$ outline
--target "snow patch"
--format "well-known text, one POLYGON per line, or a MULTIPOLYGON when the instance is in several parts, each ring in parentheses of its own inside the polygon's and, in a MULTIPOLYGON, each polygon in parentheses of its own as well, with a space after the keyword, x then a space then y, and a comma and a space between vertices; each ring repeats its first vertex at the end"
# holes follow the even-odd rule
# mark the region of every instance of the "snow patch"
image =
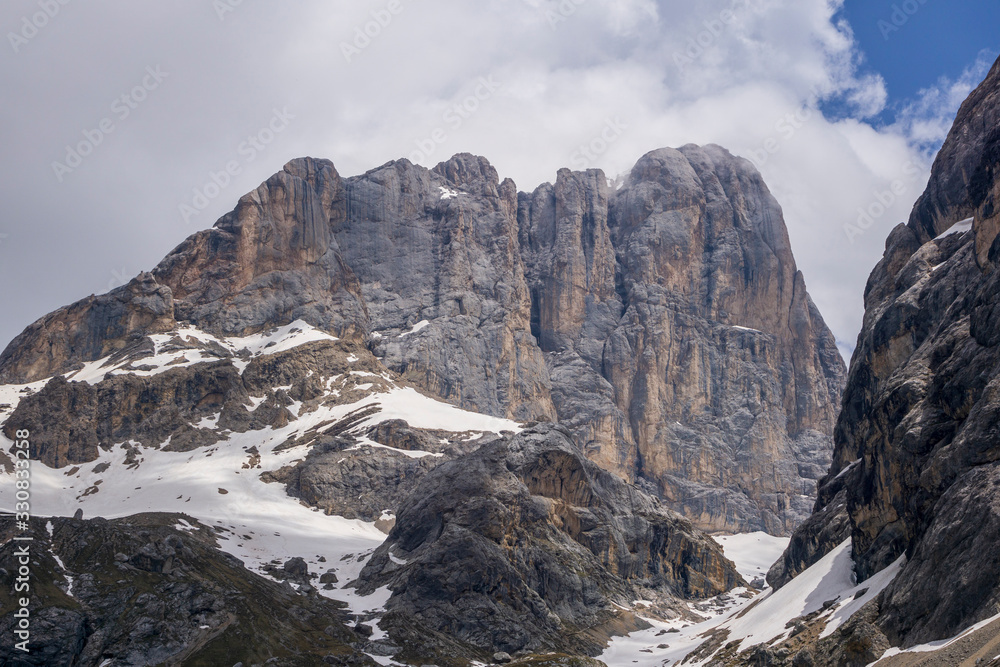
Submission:
MULTIPOLYGON (((73 597, 72 591, 74 582, 74 578, 68 573, 68 571, 60 557, 56 554, 54 550, 50 550, 50 552, 59 567, 62 571, 67 583, 67 588, 66 592, 68 596, 73 597)), ((49 522, 47 527, 51 526, 51 522, 49 522)))
POLYGON ((835 478, 838 479, 847 473, 856 466, 860 463, 861 459, 860 458, 852 461, 839 472, 835 478))
POLYGON ((198 529, 190 524, 190 523, 183 519, 179 519, 177 524, 174 524, 174 528, 181 531, 186 532, 193 532, 198 529))
POLYGON ((250 396, 249 400, 251 404, 247 411, 252 413, 265 401, 267 397, 265 396, 258 397, 250 396))
POLYGON ((889 658, 895 655, 910 653, 927 653, 936 651, 947 647, 965 637, 987 626, 996 621, 1000 620, 1000 613, 977 623, 967 628, 951 638, 936 641, 925 644, 917 645, 904 650, 894 647, 886 651, 879 659, 871 663, 866 667, 872 667, 889 658))
POLYGON ((398 338, 402 338, 411 334, 417 333, 424 328, 429 325, 429 320, 421 320, 414 325, 409 331, 402 333, 397 336, 398 338))
POLYGON ((210 417, 203 417, 195 426, 196 428, 207 429, 214 429, 217 425, 218 421, 221 416, 221 411, 210 417))
POLYGON ((959 233, 964 233, 972 230, 973 226, 974 218, 971 217, 955 223, 949 228, 935 238, 935 240, 939 240, 951 235, 959 233))
POLYGON ((790 537, 776 537, 763 532, 752 533, 714 536, 715 540, 722 546, 725 556, 734 562, 739 573, 749 582, 758 577, 764 577, 771 565, 779 559, 790 541, 790 537))
MULTIPOLYGON (((895 578, 904 562, 902 558, 861 584, 855 583, 851 555, 851 544, 849 538, 820 560, 777 591, 770 590, 748 600, 739 589, 729 592, 725 597, 742 599, 719 615, 693 625, 680 620, 667 622, 646 618, 653 628, 613 639, 600 659, 610 667, 656 667, 679 663, 708 639, 710 631, 729 630, 726 642, 740 640, 739 652, 758 644, 769 645, 788 636, 793 630, 785 626, 794 619, 823 609, 824 602, 832 602, 819 618, 828 620, 824 636, 833 632, 845 622, 865 603, 871 600, 895 578)), ((754 533, 716 538, 744 577, 755 572, 759 575, 781 554, 781 543, 788 539, 754 533)), ((701 660, 685 663, 695 667, 711 664, 714 656, 707 656, 701 660)), ((705 603, 692 607, 698 613, 704 614, 705 603)))
POLYGON ((865 604, 881 593, 894 579, 902 568, 906 561, 905 554, 891 564, 852 589, 845 591, 841 594, 841 601, 837 604, 820 637, 828 637, 842 625, 865 604))
POLYGON ((368 426, 392 419, 401 419, 407 421, 411 427, 416 428, 457 432, 472 431, 483 431, 497 433, 504 431, 521 432, 522 428, 518 423, 508 419, 489 416, 460 409, 452 405, 427 397, 410 387, 398 387, 385 393, 372 395, 368 399, 376 399, 382 408, 381 412, 368 418, 363 425, 368 426))
POLYGON ((49 379, 33 382, 35 383, 16 385, 0 385, 0 424, 14 412, 21 399, 32 394, 45 386, 49 379))
MULTIPOLYGON (((331 516, 307 507, 285 493, 283 485, 263 483, 259 475, 264 471, 273 471, 301 457, 302 447, 273 451, 294 434, 307 430, 334 411, 326 410, 326 414, 298 420, 281 428, 233 434, 209 448, 186 452, 169 452, 153 448, 143 448, 144 465, 129 468, 124 465, 125 453, 118 444, 109 450, 100 450, 95 464, 109 463, 110 467, 100 476, 94 474, 89 466, 76 477, 66 478, 64 469, 54 469, 36 461, 32 465, 33 509, 36 516, 70 516, 80 507, 86 516, 117 518, 144 512, 184 513, 217 530, 220 547, 245 562, 248 569, 263 575, 262 566, 277 558, 281 563, 295 556, 305 557, 312 571, 319 571, 318 555, 335 564, 348 553, 354 558, 350 567, 337 569, 346 573, 344 581, 355 579, 366 559, 386 537, 371 523, 331 516), (243 466, 249 446, 256 446, 261 452, 262 471, 248 472, 243 466), (83 496, 79 495, 103 477, 99 493, 83 496)), ((319 593, 346 602, 355 613, 381 610, 390 593, 387 589, 363 598, 352 589, 336 589, 319 593)), ((16 499, 13 484, 0 484, 0 508, 12 510, 16 499)), ((178 520, 177 529, 195 528, 188 521, 178 520)), ((336 406, 344 415, 356 406, 336 406)))
POLYGON ((351 447, 343 451, 357 451, 366 446, 370 447, 383 449, 395 452, 406 456, 410 458, 423 458, 428 456, 437 457, 443 457, 443 453, 432 453, 427 451, 417 450, 406 450, 384 445, 373 441, 366 437, 362 436, 357 437, 358 443, 351 447))
POLYGON ((112 364, 110 355, 101 359, 85 363, 81 369, 65 374, 67 380, 96 384, 103 380, 107 374, 130 374, 138 376, 152 376, 177 368, 229 359, 241 374, 251 359, 259 356, 277 354, 314 341, 335 341, 339 339, 310 325, 302 320, 298 320, 267 332, 241 337, 220 338, 191 326, 183 326, 172 332, 147 336, 154 348, 152 355, 138 359, 128 358, 112 364), (201 344, 219 347, 221 351, 178 347, 178 341, 185 344, 201 344))
POLYGON ((723 623, 719 627, 730 630, 730 638, 741 638, 740 651, 762 642, 770 644, 792 632, 786 626, 790 620, 820 610, 825 601, 838 599, 844 591, 852 589, 855 585, 849 538, 820 560, 777 591, 772 591, 746 614, 723 623))

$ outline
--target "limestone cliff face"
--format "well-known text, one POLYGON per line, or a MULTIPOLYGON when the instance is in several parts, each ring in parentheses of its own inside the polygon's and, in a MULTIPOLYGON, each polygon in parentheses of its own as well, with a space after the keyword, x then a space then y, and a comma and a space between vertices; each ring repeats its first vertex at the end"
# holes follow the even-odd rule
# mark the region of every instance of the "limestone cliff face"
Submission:
POLYGON ((794 263, 779 208, 752 167, 719 148, 687 146, 679 150, 661 149, 642 157, 621 189, 611 193, 601 172, 574 173, 562 169, 554 186, 547 184, 522 197, 520 236, 533 297, 533 330, 547 358, 557 412, 593 460, 631 480, 646 483, 701 526, 715 529, 787 531, 808 514, 815 480, 822 476, 844 371, 833 339, 810 300, 794 263))
POLYGON ((470 410, 518 419, 554 417, 545 365, 529 329, 530 302, 517 243, 517 196, 513 181, 498 182, 497 173, 485 159, 461 154, 429 171, 401 159, 347 181, 347 217, 331 227, 346 262, 360 281, 362 295, 370 316, 371 348, 387 367, 414 384, 470 410))
POLYGON ((893 644, 910 645, 943 638, 996 613, 1000 599, 1000 566, 995 545, 1000 529, 997 489, 1000 477, 1000 243, 997 239, 997 200, 1000 188, 1000 60, 963 106, 934 166, 927 190, 917 203, 908 224, 898 226, 887 239, 885 255, 871 275, 866 291, 866 314, 850 373, 835 437, 834 466, 821 486, 816 517, 793 537, 793 548, 768 576, 778 584, 823 554, 838 533, 851 535, 858 578, 867 578, 904 554, 909 562, 879 600, 878 625, 893 644))
POLYGON ((646 483, 703 528, 787 532, 807 515, 816 483, 824 468, 844 372, 833 338, 807 294, 801 273, 797 272, 779 207, 752 166, 719 147, 653 150, 637 163, 621 190, 609 194, 603 174, 561 172, 555 186, 543 186, 523 200, 521 233, 535 305, 537 338, 548 357, 556 409, 592 458, 629 479, 646 483))
POLYGON ((344 338, 359 336, 366 328, 367 320, 357 280, 344 261, 331 228, 346 217, 347 205, 343 182, 330 161, 308 159, 294 160, 254 191, 241 198, 234 211, 220 219, 213 228, 190 236, 152 271, 158 282, 172 288, 176 317, 212 333, 227 335, 243 335, 300 319, 344 338))
MULTIPOLYGON (((149 337, 187 325, 219 337, 248 336, 299 320, 339 338, 341 352, 359 355, 365 364, 466 409, 511 419, 561 421, 588 457, 619 476, 660 496, 704 529, 787 532, 808 515, 817 481, 829 464, 831 437, 844 370, 831 335, 810 299, 792 256, 780 209, 753 166, 717 147, 654 150, 639 161, 621 189, 611 190, 602 171, 559 171, 555 182, 521 194, 483 158, 460 154, 430 170, 400 160, 345 180, 328 160, 297 159, 240 200, 234 211, 182 243, 154 269, 121 289, 62 308, 27 328, 0 357, 0 382, 21 384, 78 371, 85 363, 150 347, 149 337)), ((71 447, 53 442, 47 449, 59 465, 93 459, 97 448, 137 435, 130 414, 139 395, 159 397, 153 415, 180 414, 184 423, 205 416, 170 401, 219 394, 237 430, 247 427, 245 381, 222 374, 220 388, 207 393, 177 385, 146 391, 161 380, 116 381, 121 390, 46 387, 18 410, 57 409, 70 425, 80 415, 86 437, 71 447)), ((148 438, 173 436, 164 420, 140 429, 148 438)), ((273 398, 270 418, 281 420, 281 400, 273 398)), ((171 442, 202 442, 179 431, 171 442)), ((231 355, 218 348, 210 353, 225 361, 231 355)))

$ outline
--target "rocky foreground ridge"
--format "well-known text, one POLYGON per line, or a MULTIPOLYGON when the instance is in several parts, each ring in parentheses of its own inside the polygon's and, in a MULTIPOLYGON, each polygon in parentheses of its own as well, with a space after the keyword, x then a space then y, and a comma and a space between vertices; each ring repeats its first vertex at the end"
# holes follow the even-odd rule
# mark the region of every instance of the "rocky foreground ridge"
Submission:
POLYGON ((599 655, 610 636, 647 624, 621 610, 642 599, 659 612, 680 618, 691 613, 679 600, 712 598, 738 586, 747 587, 715 542, 661 506, 659 502, 582 457, 565 428, 547 424, 486 444, 467 456, 440 465, 424 477, 400 507, 394 527, 359 575, 359 593, 371 593, 383 585, 393 591, 382 624, 406 650, 402 655, 444 663, 462 657, 476 659, 476 652, 562 651, 571 654, 599 655), (458 640, 443 649, 431 638, 443 635, 458 640))
MULTIPOLYGON (((849 538, 858 582, 868 581, 894 563, 905 563, 890 584, 846 627, 831 637, 804 647, 801 665, 868 664, 890 646, 906 647, 947 638, 1000 612, 1000 407, 1000 89, 1000 60, 981 85, 967 98, 935 163, 927 189, 916 204, 908 223, 897 226, 887 238, 885 254, 867 282, 865 321, 852 362, 836 433, 833 466, 820 485, 815 514, 794 534, 789 549, 767 576, 772 585, 781 586, 849 538)), ((977 665, 994 660, 996 640, 987 640, 977 665)), ((967 664, 954 656, 928 659, 927 664, 967 664)), ((885 662, 890 665, 919 664, 900 656, 885 662)), ((778 659, 767 664, 793 664, 778 659)))
POLYGON ((288 407, 327 400, 318 378, 340 375, 366 386, 347 369, 392 378, 467 410, 508 419, 561 421, 590 460, 652 493, 705 529, 786 533, 808 515, 817 481, 825 471, 845 368, 796 267, 778 206, 752 165, 715 146, 655 150, 640 159, 621 188, 612 190, 601 171, 559 171, 556 182, 521 194, 483 158, 462 154, 429 170, 400 159, 353 178, 341 178, 330 161, 305 158, 289 162, 214 226, 185 240, 152 271, 105 295, 93 296, 54 312, 28 327, 0 356, 0 382, 18 386, 19 401, 0 413, 8 425, 45 413, 35 437, 36 456, 52 467, 83 464, 119 443, 184 451, 216 442, 219 430, 238 433, 279 426, 295 416, 288 407), (337 354, 314 344, 301 359, 250 351, 250 339, 298 321, 336 341, 337 354), (194 338, 176 335, 187 328, 199 332, 194 338))
MULTIPOLYGON (((192 517, 178 514, 141 514, 118 520, 56 518, 36 521, 31 563, 33 578, 30 654, 19 651, 7 640, 0 647, 2 664, 47 667, 61 666, 178 664, 191 665, 233 665, 239 662, 278 665, 346 665, 373 667, 378 664, 363 652, 372 648, 370 640, 350 628, 343 604, 322 597, 300 595, 290 586, 265 579, 246 570, 242 562, 219 550, 216 535, 210 528, 186 523, 192 517)), ((13 521, 3 527, 0 557, 5 564, 18 560, 12 556, 23 543, 12 541, 13 521)), ((16 608, 11 595, 15 574, 4 569, 0 575, 5 590, 0 596, 5 610, 16 608)), ((7 612, 0 623, 4 637, 13 637, 18 618, 7 612)))

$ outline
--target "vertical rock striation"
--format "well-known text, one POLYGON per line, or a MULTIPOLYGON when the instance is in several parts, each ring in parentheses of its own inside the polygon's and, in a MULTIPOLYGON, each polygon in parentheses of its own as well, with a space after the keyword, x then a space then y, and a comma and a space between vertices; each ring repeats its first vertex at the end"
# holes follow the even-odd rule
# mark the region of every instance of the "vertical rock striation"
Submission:
POLYGON ((388 368, 433 394, 473 411, 522 420, 553 416, 545 364, 529 331, 530 303, 516 241, 516 191, 512 181, 498 182, 497 173, 485 159, 461 154, 429 171, 400 159, 347 181, 347 218, 333 226, 333 234, 358 280, 371 319, 372 349, 388 368))
MULTIPOLYGON (((149 343, 147 337, 187 324, 218 336, 245 336, 299 320, 369 350, 384 368, 423 391, 470 410, 511 419, 561 421, 588 457, 629 482, 638 483, 708 530, 786 533, 809 514, 816 481, 829 464, 831 437, 844 371, 834 340, 811 301, 792 255, 780 209, 752 165, 716 146, 653 150, 638 162, 623 187, 612 191, 602 171, 558 171, 556 182, 521 194, 482 157, 460 154, 430 170, 400 160, 344 180, 328 160, 297 158, 244 198, 213 227, 189 237, 154 269, 121 289, 62 308, 27 328, 0 357, 0 383, 29 383, 78 369, 85 363, 149 343)), ((63 406, 62 397, 35 402, 63 406)))
POLYGON ((569 425, 591 458, 628 479, 647 484, 704 529, 788 531, 808 515, 815 483, 825 468, 844 369, 833 338, 807 294, 793 258, 779 208, 754 168, 720 148, 687 146, 679 150, 660 149, 641 158, 620 190, 609 194, 602 172, 560 172, 555 186, 546 184, 521 199, 521 241, 533 297, 534 327, 541 348, 546 352, 559 419, 569 425))
POLYGON ((836 433, 833 466, 821 486, 816 515, 793 537, 792 546, 768 577, 779 584, 822 556, 831 541, 823 533, 850 533, 857 576, 864 580, 905 554, 906 566, 880 598, 879 626, 893 644, 911 645, 949 637, 1000 610, 1000 562, 995 545, 1000 533, 1000 354, 1000 247, 997 237, 997 205, 1000 186, 1000 60, 965 102, 933 167, 928 187, 916 204, 908 223, 891 231, 883 258, 873 271, 866 289, 866 315, 852 363, 836 433))

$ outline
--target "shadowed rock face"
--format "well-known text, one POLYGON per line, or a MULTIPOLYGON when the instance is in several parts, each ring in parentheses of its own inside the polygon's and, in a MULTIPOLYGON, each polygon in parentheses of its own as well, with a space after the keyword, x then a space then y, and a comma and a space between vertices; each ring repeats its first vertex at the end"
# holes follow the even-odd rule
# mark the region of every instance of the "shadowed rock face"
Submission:
MULTIPOLYGON (((202 664, 206 665, 269 664, 286 667, 323 664, 374 667, 377 663, 364 654, 365 640, 350 630, 343 604, 316 595, 306 596, 247 570, 241 561, 217 548, 215 532, 186 515, 142 514, 117 520, 53 518, 32 520, 34 539, 32 544, 31 631, 27 654, 15 649, 13 641, 0 645, 0 664, 32 666, 77 665, 92 667, 112 661, 121 664, 202 664), (175 528, 179 520, 191 521, 198 529, 184 533, 175 528)), ((7 610, 19 606, 13 589, 15 574, 0 569, 0 601, 7 610)), ((5 563, 17 562, 12 522, 3 524, 0 555, 5 563)), ((0 618, 0 630, 12 638, 18 621, 11 612, 0 618)))
MULTIPOLYGON (((28 383, 79 369, 82 363, 135 350, 155 334, 190 325, 218 336, 246 336, 300 319, 338 337, 373 366, 465 409, 521 420, 557 420, 567 425, 588 457, 626 480, 643 485, 707 530, 788 532, 808 515, 817 481, 829 464, 830 442, 844 371, 834 340, 808 296, 792 256, 779 207, 752 166, 717 147, 654 150, 638 162, 623 187, 610 191, 602 171, 559 171, 556 182, 521 194, 483 158, 463 153, 429 170, 401 160, 344 180, 328 160, 298 158, 245 197, 212 228, 189 237, 154 269, 121 289, 62 308, 28 327, 0 357, 0 383, 28 383)), ((53 409, 69 423, 78 416, 127 424, 107 390, 69 389, 56 383, 25 404, 53 409), (109 407, 86 417, 95 402, 109 407)), ((124 390, 126 398, 151 389, 162 420, 177 413, 177 430, 190 421, 190 408, 179 404, 198 391, 155 388, 169 379, 160 376, 124 390)), ((56 465, 92 459, 103 437, 90 425, 78 445, 49 443, 56 465)), ((225 404, 243 402, 239 376, 217 390, 225 404)), ((165 422, 154 429, 163 439, 172 433, 165 422)))
POLYGON ((1000 511, 996 503, 1000 464, 1000 279, 996 205, 1000 184, 1000 60, 963 106, 934 166, 928 188, 915 207, 909 223, 895 228, 887 240, 885 255, 871 275, 866 291, 866 316, 851 367, 835 438, 836 447, 832 469, 820 487, 816 519, 807 523, 792 540, 793 548, 770 574, 777 583, 824 554, 830 544, 820 534, 850 531, 858 577, 864 580, 905 553, 909 561, 882 597, 878 624, 893 643, 907 646, 952 636, 960 630, 997 612, 1000 601, 1000 559, 994 546, 1000 536, 1000 511), (971 230, 938 236, 969 215, 974 217, 971 230))
MULTIPOLYGON (((361 572, 358 591, 364 594, 387 584, 393 592, 386 618, 397 633, 443 633, 484 652, 552 649, 595 654, 611 631, 623 624, 615 604, 627 607, 636 599, 650 600, 671 610, 677 597, 711 597, 744 582, 716 544, 656 500, 583 458, 564 427, 546 424, 484 446, 427 473, 399 508, 395 527, 361 572)), ((393 637, 399 644, 408 645, 406 636, 393 637)))

